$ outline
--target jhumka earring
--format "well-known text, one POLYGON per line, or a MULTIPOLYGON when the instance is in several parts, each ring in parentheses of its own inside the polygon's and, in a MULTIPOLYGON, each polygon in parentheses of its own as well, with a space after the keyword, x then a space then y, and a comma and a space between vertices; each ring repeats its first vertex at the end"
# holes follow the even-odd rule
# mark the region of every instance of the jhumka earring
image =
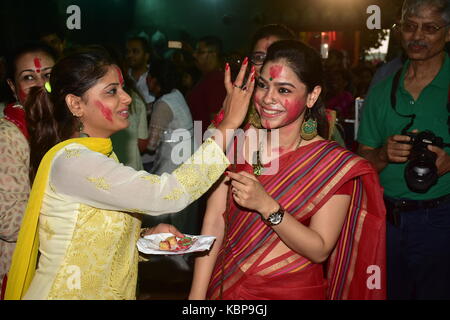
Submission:
POLYGON ((304 120, 302 125, 300 134, 303 140, 310 140, 317 136, 317 122, 311 115, 310 109, 308 108, 306 113, 305 116, 306 121, 304 120))
POLYGON ((81 120, 77 119, 79 120, 79 127, 78 129, 79 133, 79 137, 81 138, 86 137, 90 137, 87 133, 83 132, 84 128, 84 126, 81 120))

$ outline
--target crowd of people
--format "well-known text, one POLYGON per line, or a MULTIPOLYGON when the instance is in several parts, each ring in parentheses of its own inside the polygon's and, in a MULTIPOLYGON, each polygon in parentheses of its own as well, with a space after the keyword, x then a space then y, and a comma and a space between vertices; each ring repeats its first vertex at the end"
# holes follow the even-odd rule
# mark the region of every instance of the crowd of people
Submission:
POLYGON ((448 0, 405 0, 396 29, 403 51, 400 57, 380 68, 363 61, 352 67, 343 51, 332 48, 324 60, 314 48, 298 40, 296 32, 281 24, 263 25, 249 40, 248 52, 225 54, 220 37, 203 36, 191 47, 187 42, 158 53, 144 36, 130 36, 121 52, 105 45, 71 46, 57 33, 45 32, 34 42, 20 45, 0 60, 1 92, 5 93, 0 120, 0 285, 4 299, 136 299, 139 255, 135 243, 142 236, 165 232, 181 237, 185 234, 202 234, 217 237, 209 252, 168 258, 193 272, 189 299, 450 299, 450 180, 450 59, 446 46, 450 40, 450 4, 448 0), (355 98, 365 99, 357 138, 345 124, 345 119, 355 119, 355 98), (80 280, 73 282, 73 274, 80 274, 80 280), (370 285, 372 267, 377 266, 370 285), (230 130, 245 137, 229 135, 230 130))

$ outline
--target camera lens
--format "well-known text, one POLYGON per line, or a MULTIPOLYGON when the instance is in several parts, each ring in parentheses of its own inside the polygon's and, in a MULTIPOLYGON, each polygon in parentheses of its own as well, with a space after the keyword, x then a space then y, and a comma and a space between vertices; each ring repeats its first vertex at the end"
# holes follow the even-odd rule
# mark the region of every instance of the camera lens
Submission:
POLYGON ((417 176, 419 177, 427 175, 431 172, 430 168, 426 167, 419 167, 415 166, 417 167, 413 167, 413 169, 412 169, 417 176))
POLYGON ((412 145, 409 161, 406 166, 404 172, 404 176, 408 187, 412 192, 425 193, 437 182, 438 178, 437 168, 435 164, 436 160, 436 154, 427 149, 429 145, 434 145, 442 147, 442 138, 436 136, 430 131, 425 131, 418 133, 408 133, 411 139, 408 143, 412 145))
POLYGON ((437 169, 433 161, 429 161, 417 160, 415 161, 410 161, 407 165, 405 169, 405 179, 408 186, 410 190, 419 193, 423 193, 429 190, 429 188, 437 182, 438 177, 437 173, 437 169))

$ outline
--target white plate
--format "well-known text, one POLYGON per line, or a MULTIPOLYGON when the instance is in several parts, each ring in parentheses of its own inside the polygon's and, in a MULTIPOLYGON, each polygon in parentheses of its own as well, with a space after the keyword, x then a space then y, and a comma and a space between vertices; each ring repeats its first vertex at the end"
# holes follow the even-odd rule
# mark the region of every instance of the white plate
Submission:
MULTIPOLYGON (((169 236, 170 237, 174 235, 170 233, 160 233, 146 236, 143 238, 138 239, 137 244, 138 250, 143 253, 147 254, 164 255, 177 255, 189 253, 193 252, 206 251, 210 249, 216 237, 199 235, 198 236, 185 234, 185 236, 192 238, 193 242, 192 246, 185 250, 174 251, 170 250, 163 250, 159 249, 159 243, 166 240, 169 236)), ((179 238, 176 239, 179 240, 179 238)))

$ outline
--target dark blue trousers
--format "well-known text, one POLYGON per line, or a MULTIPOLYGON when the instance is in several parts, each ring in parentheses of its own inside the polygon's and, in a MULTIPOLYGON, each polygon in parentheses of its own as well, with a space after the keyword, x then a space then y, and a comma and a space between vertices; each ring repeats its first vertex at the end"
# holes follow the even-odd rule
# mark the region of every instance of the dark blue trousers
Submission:
POLYGON ((392 300, 421 299, 450 299, 450 200, 436 208, 420 210, 400 213, 400 220, 399 225, 395 226, 388 221, 387 225, 387 287, 388 299, 392 300))

